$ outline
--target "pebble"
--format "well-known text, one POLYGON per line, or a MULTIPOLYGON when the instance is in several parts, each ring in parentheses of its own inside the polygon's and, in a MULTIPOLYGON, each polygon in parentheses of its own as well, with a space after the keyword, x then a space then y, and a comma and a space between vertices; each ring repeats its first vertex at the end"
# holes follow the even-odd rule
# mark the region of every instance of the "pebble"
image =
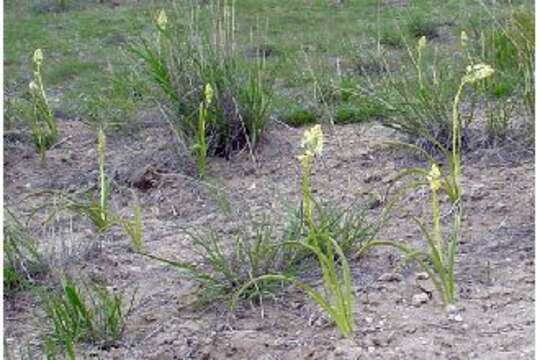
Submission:
POLYGON ((413 295, 412 300, 412 304, 417 307, 421 306, 423 304, 428 302, 429 300, 429 296, 425 293, 421 293, 413 295))

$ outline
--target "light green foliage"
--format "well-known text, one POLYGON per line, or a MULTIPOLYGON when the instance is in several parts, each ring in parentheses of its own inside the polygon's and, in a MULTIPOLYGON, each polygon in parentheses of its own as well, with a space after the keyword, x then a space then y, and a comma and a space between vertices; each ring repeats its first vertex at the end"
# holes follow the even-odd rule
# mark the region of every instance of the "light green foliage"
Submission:
POLYGON ((314 111, 307 109, 300 108, 293 110, 289 113, 285 115, 284 122, 291 126, 296 127, 300 127, 306 125, 311 125, 317 122, 317 115, 314 111))
POLYGON ((122 296, 110 293, 104 286, 92 284, 84 292, 70 279, 62 280, 62 289, 57 293, 42 292, 41 296, 48 321, 49 327, 45 338, 46 352, 53 355, 57 353, 59 346, 69 359, 76 359, 76 344, 82 342, 89 342, 107 348, 114 344, 122 335, 125 320, 122 308, 122 296))
POLYGON ((29 90, 33 107, 33 111, 31 121, 32 138, 39 154, 44 161, 45 159, 45 152, 57 141, 59 134, 56 121, 54 117, 46 96, 42 78, 41 68, 44 60, 42 49, 38 49, 34 51, 33 60, 33 70, 34 78, 29 85, 29 90))

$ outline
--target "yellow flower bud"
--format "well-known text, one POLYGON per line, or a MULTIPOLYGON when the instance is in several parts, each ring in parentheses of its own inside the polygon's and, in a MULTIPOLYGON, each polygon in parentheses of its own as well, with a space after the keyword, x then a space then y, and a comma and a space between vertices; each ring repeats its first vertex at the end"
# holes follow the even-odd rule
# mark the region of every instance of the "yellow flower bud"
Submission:
POLYGON ((204 94, 205 100, 207 105, 210 105, 212 101, 214 93, 212 86, 208 83, 207 83, 204 90, 204 94))
POLYGON ((441 173, 437 165, 433 164, 431 170, 427 176, 427 180, 429 181, 432 191, 438 191, 441 187, 441 183, 440 176, 441 178, 441 173))
POLYGON ((427 40, 426 36, 422 36, 418 41, 418 51, 422 51, 427 45, 427 40))
POLYGON ((489 65, 481 63, 471 66, 467 66, 466 70, 466 74, 463 78, 464 83, 474 83, 478 81, 490 77, 494 73, 494 69, 489 65))
POLYGON ((319 124, 305 131, 301 144, 302 148, 304 147, 306 155, 312 155, 312 156, 321 154, 323 149, 323 142, 324 142, 322 130, 319 124))
POLYGON ((158 13, 156 19, 156 24, 159 29, 163 31, 166 29, 167 21, 167 17, 166 13, 162 8, 158 13))
POLYGON ((30 91, 35 92, 39 91, 39 87, 34 80, 29 83, 29 87, 30 91))
POLYGON ((33 62, 38 66, 42 64, 43 60, 43 54, 41 49, 36 49, 33 55, 33 62))
POLYGON ((461 45, 463 48, 467 47, 469 39, 467 33, 464 31, 462 31, 461 34, 461 45))

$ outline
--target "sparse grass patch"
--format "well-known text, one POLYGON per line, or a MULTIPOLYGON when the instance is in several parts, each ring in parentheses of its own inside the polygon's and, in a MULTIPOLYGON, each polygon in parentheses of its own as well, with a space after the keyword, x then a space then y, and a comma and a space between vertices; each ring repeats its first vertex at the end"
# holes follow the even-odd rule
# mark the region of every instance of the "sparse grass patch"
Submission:
POLYGON ((3 248, 4 257, 3 272, 3 282, 5 294, 8 295, 12 292, 25 287, 33 283, 36 277, 42 275, 48 271, 48 267, 39 251, 38 244, 30 235, 24 227, 8 209, 4 207, 4 212, 3 233, 4 237, 3 248))
MULTIPOLYGON (((193 249, 203 260, 203 267, 193 265, 189 263, 170 260, 147 254, 146 256, 170 265, 186 273, 201 284, 199 292, 199 299, 204 305, 217 300, 228 301, 235 292, 252 279, 267 273, 288 273, 294 271, 291 262, 293 255, 285 252, 279 237, 275 235, 270 224, 264 223, 256 224, 247 229, 237 231, 229 249, 225 247, 225 238, 221 238, 216 232, 189 232, 188 234, 192 241, 193 249)), ((244 288, 243 294, 245 299, 260 300, 270 294, 280 287, 279 282, 273 281, 267 281, 244 288)))

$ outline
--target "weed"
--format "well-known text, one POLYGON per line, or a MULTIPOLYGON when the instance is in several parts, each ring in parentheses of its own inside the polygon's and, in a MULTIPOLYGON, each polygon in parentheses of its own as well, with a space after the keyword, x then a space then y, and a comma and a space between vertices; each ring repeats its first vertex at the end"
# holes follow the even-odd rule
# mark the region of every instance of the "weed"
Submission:
POLYGON ((197 156, 197 160, 199 172, 200 177, 205 177, 206 173, 206 166, 207 154, 208 148, 206 140, 206 130, 208 118, 208 107, 211 105, 213 96, 213 90, 210 84, 207 84, 205 88, 204 95, 204 101, 200 103, 199 112, 199 118, 197 132, 197 137, 196 142, 193 146, 193 150, 197 156))
POLYGON ((56 121, 50 107, 46 96, 42 78, 41 69, 43 62, 43 54, 41 49, 36 49, 33 56, 34 76, 33 80, 29 85, 29 90, 33 107, 33 115, 31 118, 32 137, 38 152, 43 160, 45 160, 45 153, 57 140, 59 135, 56 121))
POLYGON ((314 125, 311 129, 305 130, 301 145, 304 150, 302 154, 298 156, 302 166, 302 209, 304 218, 308 227, 313 225, 313 218, 312 214, 313 210, 313 201, 312 196, 310 174, 313 162, 316 156, 322 153, 324 139, 323 138, 323 134, 320 125, 314 125))
POLYGON ((134 192, 134 200, 133 204, 134 214, 134 220, 125 220, 127 219, 120 220, 124 231, 130 238, 133 246, 133 249, 137 252, 143 252, 144 248, 143 233, 142 210, 139 202, 134 192))
POLYGON ((309 252, 317 257, 323 278, 324 293, 320 293, 315 289, 294 277, 281 274, 268 274, 257 277, 247 282, 238 290, 233 299, 232 306, 235 307, 237 297, 243 294, 246 290, 263 281, 281 281, 290 282, 303 290, 328 314, 338 327, 343 336, 348 336, 352 334, 354 321, 353 316, 354 292, 352 288, 352 280, 349 265, 341 247, 333 238, 327 228, 318 228, 313 221, 313 209, 314 203, 311 190, 310 179, 310 172, 315 156, 322 153, 324 139, 320 125, 316 125, 310 129, 305 131, 302 143, 303 153, 298 157, 302 165, 302 212, 308 229, 307 236, 303 239, 284 243, 289 246, 297 246, 309 252), (336 255, 339 260, 341 271, 341 278, 335 261, 336 255))
POLYGON ((56 346, 60 346, 71 360, 76 358, 75 345, 81 342, 90 342, 105 348, 111 347, 121 336, 124 328, 124 315, 122 309, 122 297, 111 293, 105 287, 93 284, 83 293, 79 287, 70 279, 64 279, 62 283, 62 290, 58 293, 42 293, 41 296, 50 328, 50 332, 46 337, 46 346, 47 352, 56 353, 56 346))

